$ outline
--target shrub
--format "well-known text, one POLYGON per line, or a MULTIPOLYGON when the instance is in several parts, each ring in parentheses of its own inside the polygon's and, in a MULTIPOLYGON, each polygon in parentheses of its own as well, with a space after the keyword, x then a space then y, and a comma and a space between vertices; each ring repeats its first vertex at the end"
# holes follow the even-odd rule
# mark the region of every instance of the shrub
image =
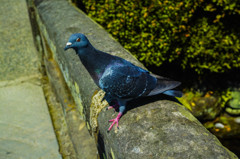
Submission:
POLYGON ((240 57, 239 53, 240 47, 240 43, 239 39, 240 35, 240 3, 236 0, 211 0, 207 2, 203 0, 161 0, 144 1, 138 0, 126 0, 122 1, 118 0, 82 0, 85 12, 92 18, 104 27, 108 31, 127 49, 132 53, 141 61, 148 65, 152 65, 159 66, 165 63, 174 63, 180 66, 184 69, 193 69, 200 74, 207 72, 226 72, 231 69, 240 67, 240 57))

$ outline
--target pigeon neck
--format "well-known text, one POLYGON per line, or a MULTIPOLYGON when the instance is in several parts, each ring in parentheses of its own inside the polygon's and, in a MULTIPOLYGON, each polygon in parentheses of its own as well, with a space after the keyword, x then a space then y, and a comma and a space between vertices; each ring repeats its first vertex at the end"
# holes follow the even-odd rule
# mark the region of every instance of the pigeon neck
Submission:
POLYGON ((88 52, 88 50, 94 50, 95 49, 89 42, 86 46, 79 48, 75 48, 76 53, 80 56, 88 52))
POLYGON ((77 53, 82 63, 88 71, 90 75, 91 75, 97 85, 99 80, 104 70, 111 60, 110 61, 111 57, 109 55, 96 49, 89 43, 89 44, 87 47, 83 48, 80 49, 82 50, 78 50, 77 53))

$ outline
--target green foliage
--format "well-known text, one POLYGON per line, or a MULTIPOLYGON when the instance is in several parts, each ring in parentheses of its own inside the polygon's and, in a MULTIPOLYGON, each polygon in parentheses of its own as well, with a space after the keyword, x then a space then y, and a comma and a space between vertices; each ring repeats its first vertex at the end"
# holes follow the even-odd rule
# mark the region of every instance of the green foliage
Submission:
POLYGON ((104 27, 108 31, 127 49, 136 56, 139 60, 144 62, 149 65, 154 65, 159 66, 165 63, 175 63, 185 69, 193 69, 200 74, 206 71, 215 72, 225 72, 230 69, 240 67, 240 54, 239 56, 240 44, 239 38, 240 36, 240 25, 239 21, 240 13, 240 7, 239 0, 211 0, 207 2, 203 0, 186 0, 182 1, 176 0, 153 0, 149 1, 133 0, 127 0, 123 1, 117 0, 82 0, 87 14, 104 27), (235 23, 234 25, 229 23, 235 23))
POLYGON ((231 96, 231 92, 228 88, 227 90, 221 92, 217 92, 217 93, 220 97, 220 99, 221 99, 219 103, 221 104, 219 105, 223 108, 226 107, 226 103, 230 101, 229 100, 233 97, 231 96))

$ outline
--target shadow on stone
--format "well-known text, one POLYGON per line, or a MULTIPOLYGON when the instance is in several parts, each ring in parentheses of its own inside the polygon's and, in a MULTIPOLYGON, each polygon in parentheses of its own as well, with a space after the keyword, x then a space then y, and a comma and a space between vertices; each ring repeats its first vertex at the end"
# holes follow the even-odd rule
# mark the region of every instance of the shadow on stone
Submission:
POLYGON ((106 151, 105 153, 105 146, 104 142, 103 137, 100 132, 99 134, 98 132, 98 139, 97 143, 98 143, 97 147, 100 159, 102 159, 106 158, 105 155, 106 151))
POLYGON ((181 105, 183 104, 181 103, 180 103, 178 99, 174 97, 162 94, 160 94, 153 96, 145 97, 134 99, 128 102, 127 105, 126 112, 130 110, 141 106, 146 105, 150 103, 151 103, 161 100, 167 100, 175 102, 181 105))

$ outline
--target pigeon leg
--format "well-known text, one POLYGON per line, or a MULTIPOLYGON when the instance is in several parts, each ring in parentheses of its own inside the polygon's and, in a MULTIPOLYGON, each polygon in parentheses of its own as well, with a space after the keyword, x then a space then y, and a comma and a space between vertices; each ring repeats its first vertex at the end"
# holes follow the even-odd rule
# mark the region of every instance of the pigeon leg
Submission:
POLYGON ((119 121, 122 115, 125 110, 126 105, 125 107, 125 105, 119 107, 119 112, 116 118, 114 119, 109 120, 109 122, 112 122, 111 126, 108 128, 108 132, 111 130, 115 123, 116 125, 117 123, 117 128, 119 128, 119 121))

